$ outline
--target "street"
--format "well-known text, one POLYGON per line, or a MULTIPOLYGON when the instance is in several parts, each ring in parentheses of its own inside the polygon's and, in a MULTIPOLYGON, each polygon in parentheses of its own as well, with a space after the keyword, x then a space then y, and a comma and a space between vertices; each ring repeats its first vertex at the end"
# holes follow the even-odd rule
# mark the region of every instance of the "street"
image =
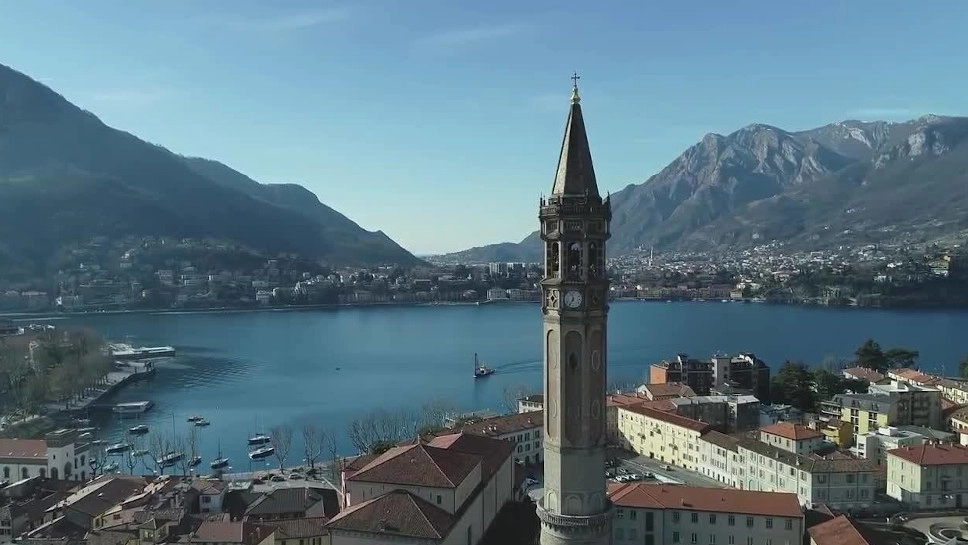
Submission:
POLYGON ((657 481, 706 488, 728 488, 728 486, 715 480, 694 472, 673 466, 672 470, 661 469, 664 463, 646 456, 632 457, 630 453, 618 456, 621 466, 640 474, 648 472, 656 475, 657 481))

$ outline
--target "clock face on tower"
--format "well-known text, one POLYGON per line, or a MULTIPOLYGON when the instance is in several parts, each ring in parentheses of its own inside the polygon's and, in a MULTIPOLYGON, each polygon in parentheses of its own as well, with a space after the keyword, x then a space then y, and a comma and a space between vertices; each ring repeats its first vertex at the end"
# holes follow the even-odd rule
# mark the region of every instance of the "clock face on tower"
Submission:
POLYGON ((565 293, 563 301, 564 301, 566 307, 573 309, 580 307, 582 303, 583 299, 581 292, 577 291, 569 291, 565 293))

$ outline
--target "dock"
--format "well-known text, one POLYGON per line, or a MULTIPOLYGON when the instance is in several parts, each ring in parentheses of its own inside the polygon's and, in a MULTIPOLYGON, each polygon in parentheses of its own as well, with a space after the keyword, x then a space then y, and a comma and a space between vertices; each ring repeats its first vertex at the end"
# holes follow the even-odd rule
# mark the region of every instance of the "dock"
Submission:
POLYGON ((111 357, 118 361, 138 361, 159 358, 175 357, 176 353, 175 348, 171 346, 149 347, 140 347, 136 348, 128 344, 122 343, 108 345, 111 357))
POLYGON ((105 410, 111 410, 114 405, 98 405, 99 400, 125 384, 151 376, 155 369, 152 361, 133 361, 115 365, 115 369, 107 373, 101 385, 86 390, 83 397, 71 399, 67 401, 49 403, 45 406, 52 412, 65 411, 75 412, 90 409, 105 410))

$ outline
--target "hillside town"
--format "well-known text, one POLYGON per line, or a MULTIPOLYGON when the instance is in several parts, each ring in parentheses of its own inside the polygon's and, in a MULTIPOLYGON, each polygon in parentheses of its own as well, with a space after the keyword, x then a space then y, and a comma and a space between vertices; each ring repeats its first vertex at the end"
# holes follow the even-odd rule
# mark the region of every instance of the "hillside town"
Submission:
MULTIPOLYGON (((611 392, 606 399, 608 495, 613 506, 612 543, 786 543, 841 544, 846 531, 870 544, 923 543, 926 535, 962 536, 960 510, 968 506, 968 382, 905 368, 885 368, 879 355, 873 368, 856 365, 840 370, 838 392, 807 407, 768 402, 782 390, 787 370, 773 376, 770 367, 752 352, 699 359, 681 354, 648 366, 648 382, 631 390, 611 392)), ((38 439, 0 438, 0 543, 136 545, 170 543, 270 545, 330 545, 372 543, 532 543, 539 527, 532 502, 542 494, 545 429, 543 395, 531 394, 517 398, 517 411, 502 415, 480 413, 448 414, 413 437, 375 438, 365 452, 323 464, 241 474, 195 472, 189 466, 139 475, 135 466, 104 465, 103 447, 78 428, 57 429, 38 439)), ((864 347, 858 350, 858 364, 872 362, 864 347)), ((809 389, 827 391, 817 373, 809 389)))
MULTIPOLYGON (((327 265, 291 255, 266 256, 234 244, 206 240, 129 237, 117 242, 100 236, 61 254, 55 277, 0 285, 0 312, 81 312, 105 310, 247 308, 317 305, 416 304, 470 304, 500 302, 534 302, 540 300, 541 265, 518 262, 498 262, 457 264, 434 260, 425 266, 406 269, 392 265, 365 268, 327 265)), ((781 245, 771 244, 732 254, 677 253, 659 254, 643 251, 608 259, 611 299, 733 301, 858 306, 968 306, 968 275, 961 247, 924 249, 869 246, 810 252, 787 252, 781 245)))

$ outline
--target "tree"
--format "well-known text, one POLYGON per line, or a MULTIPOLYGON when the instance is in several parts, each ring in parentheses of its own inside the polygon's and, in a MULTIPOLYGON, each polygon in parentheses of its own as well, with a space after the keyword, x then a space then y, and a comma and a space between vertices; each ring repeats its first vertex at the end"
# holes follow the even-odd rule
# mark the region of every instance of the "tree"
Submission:
POLYGON ((899 347, 897 348, 891 348, 883 353, 889 368, 906 367, 904 368, 914 367, 919 356, 919 351, 899 347))
POLYGON ((341 477, 342 465, 338 453, 338 447, 335 434, 327 433, 326 436, 325 446, 330 458, 330 474, 332 482, 339 482, 341 477))
POLYGON ((522 386, 512 386, 508 385, 503 390, 501 404, 502 408, 508 413, 518 413, 518 400, 534 393, 531 389, 526 388, 522 386))
POLYGON ((802 363, 796 363, 785 361, 776 376, 771 379, 771 400, 775 403, 786 403, 802 411, 812 411, 816 403, 816 394, 813 390, 813 378, 807 366, 802 363))
POLYGON ((868 338, 855 352, 857 366, 868 368, 880 372, 886 372, 888 365, 887 359, 880 345, 875 340, 868 338))
POLYGON ((960 375, 965 378, 968 378, 968 355, 966 355, 959 364, 960 375))
POLYGON ((164 433, 156 433, 151 436, 148 445, 148 451, 155 469, 154 472, 160 475, 164 473, 165 467, 162 467, 162 458, 172 451, 172 439, 164 433))
POLYGON ((317 459, 322 455, 327 439, 327 432, 323 429, 311 424, 305 424, 302 429, 302 435, 305 458, 311 469, 315 471, 315 464, 317 459))
POLYGON ((286 425, 274 426, 270 429, 270 434, 274 448, 274 454, 279 464, 280 471, 284 469, 285 462, 291 447, 293 433, 292 428, 286 425))

